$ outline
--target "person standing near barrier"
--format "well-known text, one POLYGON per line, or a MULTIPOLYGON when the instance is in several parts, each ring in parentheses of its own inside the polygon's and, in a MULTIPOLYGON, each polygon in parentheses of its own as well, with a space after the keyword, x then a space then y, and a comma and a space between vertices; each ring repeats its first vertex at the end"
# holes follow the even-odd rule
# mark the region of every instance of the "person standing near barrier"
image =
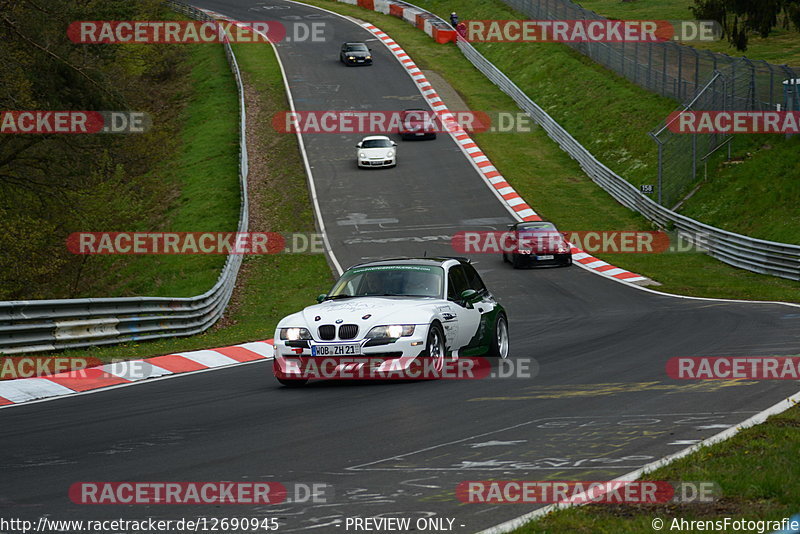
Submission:
POLYGON ((450 21, 451 25, 455 30, 458 25, 459 20, 457 15, 456 12, 451 12, 450 17, 450 21))

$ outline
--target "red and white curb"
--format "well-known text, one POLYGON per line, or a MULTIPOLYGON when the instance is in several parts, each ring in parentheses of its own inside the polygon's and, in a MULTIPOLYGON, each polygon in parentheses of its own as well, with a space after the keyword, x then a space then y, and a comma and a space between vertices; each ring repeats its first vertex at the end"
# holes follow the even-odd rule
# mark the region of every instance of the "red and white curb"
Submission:
POLYGON ((257 361, 272 359, 274 350, 270 340, 219 348, 178 353, 138 360, 132 360, 90 368, 79 371, 61 373, 33 378, 28 378, 0 381, 0 407, 73 394, 152 379, 224 367, 234 366, 257 361))
MULTIPOLYGON (((542 219, 506 180, 476 143, 457 122, 428 80, 407 53, 392 39, 384 32, 369 22, 361 25, 381 40, 405 68, 430 106, 441 118, 451 136, 485 181, 516 218, 523 221, 538 221, 542 219)), ((650 280, 643 276, 612 265, 589 254, 572 245, 573 261, 594 272, 604 276, 631 283, 650 280)))

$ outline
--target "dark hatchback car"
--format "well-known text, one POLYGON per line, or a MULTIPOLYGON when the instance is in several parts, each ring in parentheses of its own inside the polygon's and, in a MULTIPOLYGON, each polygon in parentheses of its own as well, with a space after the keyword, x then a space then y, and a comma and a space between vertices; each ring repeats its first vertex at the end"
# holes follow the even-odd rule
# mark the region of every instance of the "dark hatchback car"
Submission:
POLYGON ((340 61, 346 65, 372 65, 372 57, 371 50, 364 42, 347 42, 342 44, 340 52, 340 61))
POLYGON ((571 246, 553 223, 545 221, 523 221, 510 226, 508 230, 514 234, 513 238, 508 240, 509 246, 503 249, 503 261, 511 263, 514 268, 519 268, 529 266, 568 266, 572 264, 571 246))
POLYGON ((438 116, 434 112, 421 109, 407 109, 401 112, 401 123, 399 132, 403 140, 416 139, 435 139, 440 123, 438 116))

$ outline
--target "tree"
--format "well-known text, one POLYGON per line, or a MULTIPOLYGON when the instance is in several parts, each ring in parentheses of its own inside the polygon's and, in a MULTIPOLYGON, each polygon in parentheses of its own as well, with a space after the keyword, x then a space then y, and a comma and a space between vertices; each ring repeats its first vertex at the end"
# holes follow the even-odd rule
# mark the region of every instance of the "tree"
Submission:
POLYGON ((733 47, 741 51, 746 51, 750 34, 755 34, 765 38, 776 27, 780 25, 786 28, 793 27, 800 30, 800 0, 695 0, 695 6, 690 9, 697 19, 718 21, 723 29, 723 35, 733 47))

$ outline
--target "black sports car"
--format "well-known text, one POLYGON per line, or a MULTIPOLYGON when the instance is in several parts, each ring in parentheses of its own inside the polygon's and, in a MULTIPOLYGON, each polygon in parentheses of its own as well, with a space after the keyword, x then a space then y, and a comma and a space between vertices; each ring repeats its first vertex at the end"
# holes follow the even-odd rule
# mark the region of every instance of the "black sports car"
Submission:
POLYGON ((347 42, 342 44, 340 54, 340 61, 346 65, 372 65, 372 59, 371 50, 364 42, 347 42))
POLYGON ((511 245, 503 250, 503 261, 511 263, 515 269, 527 266, 538 266, 553 265, 568 266, 572 264, 571 246, 559 231, 553 223, 545 221, 523 221, 510 226, 508 230, 514 234, 513 238, 507 241, 511 245))

